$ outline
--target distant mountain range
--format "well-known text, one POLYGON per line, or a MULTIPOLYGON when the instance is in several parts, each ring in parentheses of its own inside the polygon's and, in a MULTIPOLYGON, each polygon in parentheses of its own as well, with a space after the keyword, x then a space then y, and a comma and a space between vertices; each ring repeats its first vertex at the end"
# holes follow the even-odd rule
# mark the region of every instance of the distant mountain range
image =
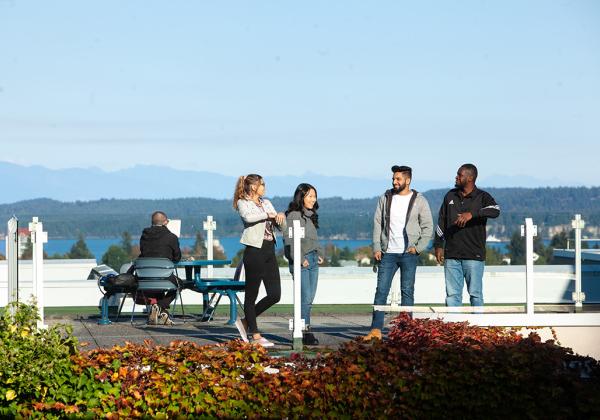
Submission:
MULTIPOLYGON (((96 200, 101 198, 132 199, 150 199, 196 197, 219 199, 227 199, 232 196, 236 177, 201 171, 179 170, 167 167, 138 165, 127 169, 110 172, 97 168, 50 169, 40 166, 24 166, 0 161, 0 176, 3 193, 0 197, 0 203, 14 203, 19 201, 40 198, 49 198, 66 202, 96 200)), ((358 169, 355 176, 328 176, 311 173, 307 173, 301 176, 267 176, 267 196, 291 196, 296 185, 302 182, 308 182, 316 186, 320 197, 373 198, 389 187, 390 179, 375 179, 359 177, 358 169)), ((560 186, 560 180, 542 180, 530 177, 497 175, 489 178, 484 178, 478 184, 489 187, 523 187, 560 186)), ((420 191, 448 188, 452 187, 453 179, 438 181, 416 179, 413 183, 413 187, 420 191)))

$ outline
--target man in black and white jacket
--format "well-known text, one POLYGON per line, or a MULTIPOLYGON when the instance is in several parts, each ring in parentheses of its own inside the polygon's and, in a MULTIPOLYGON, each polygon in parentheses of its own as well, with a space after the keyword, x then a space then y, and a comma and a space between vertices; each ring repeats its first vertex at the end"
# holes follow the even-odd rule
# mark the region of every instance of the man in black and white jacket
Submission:
POLYGON ((471 306, 483 306, 484 302, 483 298, 482 281, 485 266, 486 246, 486 223, 488 218, 495 218, 499 216, 500 209, 492 196, 485 191, 478 189, 475 184, 478 172, 474 164, 464 164, 458 169, 455 181, 455 187, 446 194, 440 209, 434 240, 435 254, 438 264, 444 264, 446 289, 446 306, 462 306, 462 292, 465 281, 469 293, 471 306))

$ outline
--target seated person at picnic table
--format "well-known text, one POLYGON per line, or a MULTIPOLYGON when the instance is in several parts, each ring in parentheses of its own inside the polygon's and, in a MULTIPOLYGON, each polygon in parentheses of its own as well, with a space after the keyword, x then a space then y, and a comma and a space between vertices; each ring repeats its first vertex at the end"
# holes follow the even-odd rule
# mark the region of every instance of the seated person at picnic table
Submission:
MULTIPOLYGON (((167 228, 168 219, 166 214, 161 211, 155 211, 151 216, 152 226, 144 229, 140 239, 140 258, 167 258, 176 263, 181 260, 181 252, 178 237, 167 228)), ((148 324, 155 325, 173 325, 174 323, 169 314, 168 310, 171 303, 176 298, 176 290, 159 292, 148 292, 144 294, 147 299, 142 302, 137 302, 143 304, 151 304, 148 320, 148 324)), ((173 274, 170 279, 176 286, 178 281, 177 277, 173 274)))

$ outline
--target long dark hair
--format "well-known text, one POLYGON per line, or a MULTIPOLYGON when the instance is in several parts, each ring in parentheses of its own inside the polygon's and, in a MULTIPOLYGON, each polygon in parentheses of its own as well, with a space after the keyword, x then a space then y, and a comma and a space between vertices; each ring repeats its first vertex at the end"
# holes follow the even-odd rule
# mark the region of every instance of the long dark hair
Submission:
POLYGON ((308 217, 305 213, 305 209, 303 203, 304 197, 311 191, 309 190, 314 190, 316 198, 317 196, 317 192, 316 188, 311 185, 307 183, 302 183, 297 186, 292 201, 289 202, 288 208, 285 213, 286 217, 291 211, 299 211, 304 219, 310 218, 315 228, 319 228, 318 221, 318 216, 317 211, 319 207, 318 202, 319 201, 315 201, 312 211, 313 211, 312 215, 308 217))

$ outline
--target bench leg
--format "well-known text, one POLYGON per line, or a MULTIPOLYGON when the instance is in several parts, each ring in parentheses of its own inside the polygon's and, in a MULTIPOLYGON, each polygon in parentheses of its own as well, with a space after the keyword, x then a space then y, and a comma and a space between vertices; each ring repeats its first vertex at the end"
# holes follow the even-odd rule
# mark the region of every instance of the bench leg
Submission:
POLYGON ((118 322, 119 317, 122 311, 122 309, 124 305, 125 299, 127 298, 127 294, 124 294, 124 295, 121 300, 117 314, 117 316, 115 320, 115 322, 118 322))
POLYGON ((201 318, 201 322, 210 322, 213 318, 214 314, 222 296, 222 295, 217 293, 213 293, 213 294, 206 309, 203 313, 201 318), (217 298, 216 300, 215 302, 215 298, 217 298), (218 294, 218 299, 217 297, 218 294))
POLYGON ((173 315, 174 317, 176 312, 177 306, 177 301, 179 297, 180 308, 181 306, 182 318, 182 319, 185 324, 185 315, 183 303, 181 294, 180 290, 177 290, 177 292, 175 298, 173 302, 174 307, 173 310, 173 315))
POLYGON ((209 292, 204 292, 203 295, 203 314, 207 312, 207 311, 210 306, 210 299, 209 292))
POLYGON ((101 300, 101 317, 99 321, 98 322, 99 325, 109 325, 112 323, 109 319, 108 314, 108 299, 106 295, 104 295, 101 300))
POLYGON ((227 321, 227 325, 235 325, 235 322, 237 318, 237 309, 236 292, 231 290, 227 290, 227 295, 230 301, 230 318, 228 322, 227 321))
MULTIPOLYGON (((133 306, 130 320, 130 324, 133 326, 134 326, 134 318, 136 303, 138 296, 138 291, 137 289, 133 297, 133 306)), ((146 300, 142 290, 142 296, 144 299, 145 302, 146 300)))
POLYGON ((244 307, 244 306, 242 302, 236 292, 235 294, 235 298, 237 301, 242 312, 245 318, 244 307))
POLYGON ((184 306, 181 294, 181 291, 178 291, 179 299, 182 313, 182 317, 184 324, 185 322, 185 315, 184 306))

